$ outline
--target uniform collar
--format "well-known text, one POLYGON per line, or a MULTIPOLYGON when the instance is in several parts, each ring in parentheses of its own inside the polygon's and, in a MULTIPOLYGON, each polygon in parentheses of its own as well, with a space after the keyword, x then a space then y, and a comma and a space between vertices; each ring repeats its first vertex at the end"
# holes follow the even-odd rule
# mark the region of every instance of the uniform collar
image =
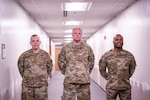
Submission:
POLYGON ((72 41, 71 43, 73 48, 80 49, 84 47, 84 43, 82 41, 79 45, 75 45, 72 41))

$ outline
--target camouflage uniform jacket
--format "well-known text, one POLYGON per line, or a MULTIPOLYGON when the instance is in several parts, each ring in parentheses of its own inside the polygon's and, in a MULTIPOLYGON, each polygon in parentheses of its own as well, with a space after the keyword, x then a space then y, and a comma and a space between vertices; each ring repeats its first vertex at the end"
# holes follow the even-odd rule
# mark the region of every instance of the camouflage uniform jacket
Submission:
POLYGON ((22 83, 24 86, 31 87, 36 87, 48 85, 48 76, 50 75, 52 68, 52 61, 49 56, 48 53, 43 50, 39 50, 41 51, 38 53, 33 53, 33 52, 31 49, 25 52, 19 57, 18 64, 18 68, 21 75, 23 79, 22 83))
POLYGON ((92 49, 86 44, 82 42, 80 45, 74 45, 73 43, 69 43, 69 44, 63 47, 59 55, 58 60, 58 64, 60 69, 62 73, 63 74, 65 75, 64 84, 67 83, 76 83, 81 84, 90 83, 90 74, 94 66, 94 55, 92 49))
POLYGON ((115 52, 113 49, 105 53, 102 57, 99 62, 99 69, 101 74, 107 81, 106 89, 107 88, 120 90, 129 89, 131 88, 130 84, 130 80, 129 79, 133 74, 136 66, 136 62, 133 55, 129 52, 125 50, 119 51, 121 52, 115 52))

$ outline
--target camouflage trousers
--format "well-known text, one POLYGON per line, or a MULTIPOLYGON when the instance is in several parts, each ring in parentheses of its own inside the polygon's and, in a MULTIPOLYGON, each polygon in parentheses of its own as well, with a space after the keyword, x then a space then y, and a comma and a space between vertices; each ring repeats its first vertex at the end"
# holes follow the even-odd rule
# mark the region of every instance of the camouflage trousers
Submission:
POLYGON ((30 87, 22 86, 22 89, 21 100, 48 100, 47 86, 35 87, 37 88, 30 87))
POLYGON ((77 100, 90 100, 90 84, 89 83, 87 84, 64 84, 64 88, 63 93, 62 100, 75 100, 77 95, 77 100))
POLYGON ((106 89, 107 100, 116 100, 117 96, 118 95, 120 99, 118 100, 131 100, 131 89, 123 90, 116 90, 110 89, 106 89))

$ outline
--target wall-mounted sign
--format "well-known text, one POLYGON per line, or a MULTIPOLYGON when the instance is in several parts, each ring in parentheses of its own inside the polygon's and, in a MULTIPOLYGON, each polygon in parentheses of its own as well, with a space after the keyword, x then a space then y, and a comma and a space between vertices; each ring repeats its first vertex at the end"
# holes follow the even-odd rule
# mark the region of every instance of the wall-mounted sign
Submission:
POLYGON ((6 58, 6 49, 5 44, 1 44, 1 58, 4 59, 6 58))

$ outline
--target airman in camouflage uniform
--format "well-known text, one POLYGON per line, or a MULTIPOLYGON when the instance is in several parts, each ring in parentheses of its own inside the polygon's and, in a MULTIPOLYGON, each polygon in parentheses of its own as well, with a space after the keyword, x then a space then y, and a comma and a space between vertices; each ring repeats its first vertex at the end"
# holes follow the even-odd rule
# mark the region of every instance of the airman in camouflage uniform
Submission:
POLYGON ((26 51, 22 54, 21 55, 18 60, 18 68, 21 75, 23 79, 22 82, 22 93, 21 100, 48 100, 47 88, 48 86, 48 78, 51 73, 52 67, 52 60, 50 58, 49 54, 45 51, 39 48, 40 42, 41 44, 39 37, 35 34, 31 36, 31 39, 30 43, 32 47, 33 48, 27 51, 26 51))
POLYGON ((58 64, 61 71, 65 76, 64 83, 64 89, 63 93, 62 100, 75 100, 77 94, 77 99, 80 100, 90 100, 90 74, 93 68, 94 64, 94 55, 92 49, 88 45, 81 41, 82 31, 80 28, 74 28, 73 31, 72 35, 73 37, 73 41, 70 43, 64 46, 61 51, 58 58, 58 64))
POLYGON ((114 49, 112 49, 106 52, 101 58, 99 62, 99 69, 101 74, 107 81, 106 88, 107 100, 116 100, 117 95, 119 95, 120 100, 131 100, 131 91, 130 78, 133 74, 135 70, 136 64, 136 62, 133 55, 130 52, 123 49, 122 50, 123 42, 123 38, 121 34, 117 34, 114 38, 113 42, 114 44, 114 49))

